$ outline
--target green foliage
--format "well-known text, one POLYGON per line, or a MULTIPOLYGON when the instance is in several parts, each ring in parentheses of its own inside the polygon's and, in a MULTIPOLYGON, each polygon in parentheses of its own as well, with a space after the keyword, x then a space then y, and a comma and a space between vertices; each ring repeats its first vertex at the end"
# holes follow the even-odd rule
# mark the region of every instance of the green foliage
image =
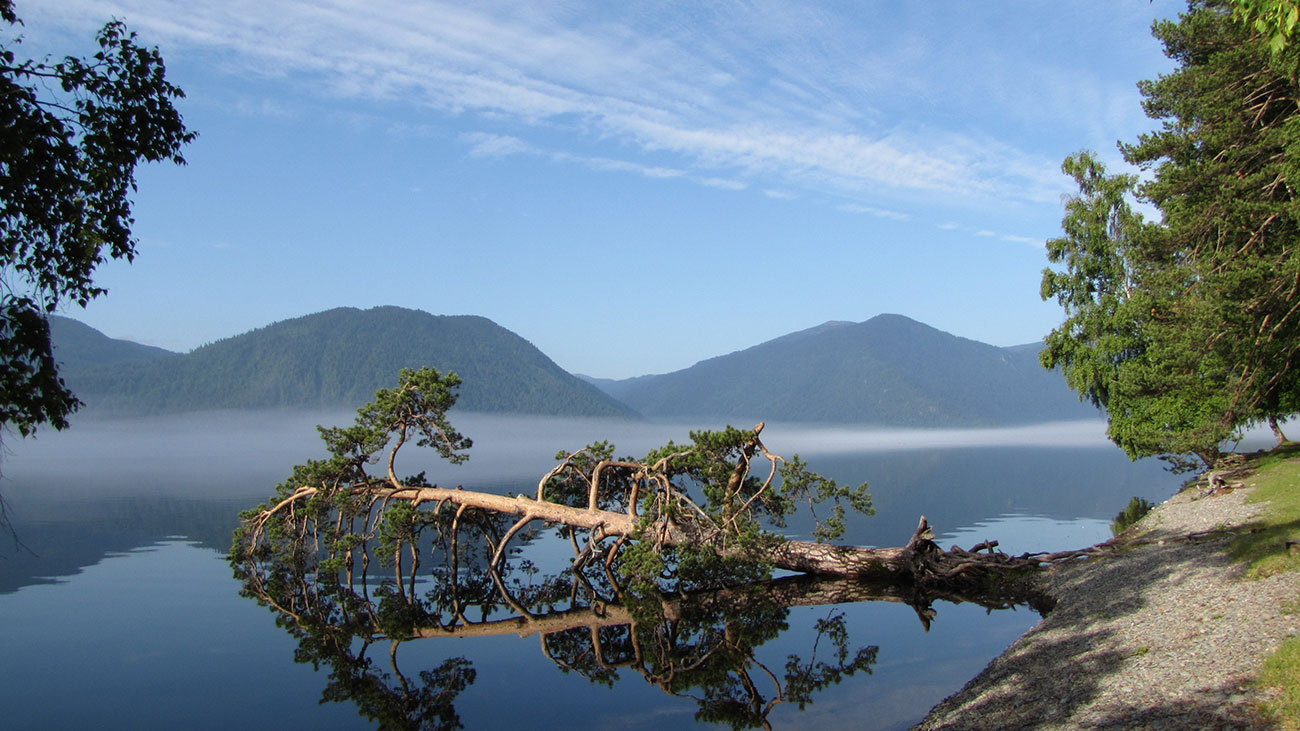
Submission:
POLYGON ((1233 17, 1245 23, 1268 41, 1270 50, 1275 54, 1280 53, 1288 44, 1300 17, 1300 4, 1293 0, 1231 0, 1233 17))
POLYGON ((590 477, 602 463, 606 463, 602 469, 605 482, 604 488, 597 493, 597 509, 623 512, 628 508, 627 502, 630 492, 631 476, 627 467, 607 464, 614 461, 614 445, 607 441, 598 441, 573 454, 562 450, 556 453, 555 459, 562 461, 561 469, 552 473, 544 485, 543 498, 552 502, 573 507, 585 507, 589 504, 590 477))
MULTIPOLYGON (((698 689, 696 719, 746 728, 766 725, 768 712, 784 697, 806 706, 815 692, 875 663, 875 647, 851 651, 842 617, 829 617, 817 626, 818 640, 807 663, 791 654, 784 679, 756 662, 753 649, 785 630, 788 605, 759 590, 724 589, 770 577, 764 551, 779 539, 760 528, 761 522, 780 524, 798 502, 835 501, 835 515, 819 536, 842 531, 842 502, 870 512, 866 485, 850 490, 811 472, 797 456, 789 463, 767 452, 756 429, 691 432, 689 446, 665 445, 641 460, 614 459, 614 446, 600 441, 574 454, 559 453, 560 464, 543 482, 538 500, 571 507, 585 512, 595 494, 596 508, 639 512, 636 532, 618 538, 605 562, 590 560, 606 536, 600 527, 589 530, 587 547, 563 576, 540 576, 538 568, 503 549, 527 522, 491 511, 482 493, 418 492, 408 488, 427 485, 422 474, 398 480, 394 471, 395 453, 408 442, 433 449, 455 464, 471 442, 455 431, 445 416, 456 400, 459 377, 423 369, 402 371, 397 388, 379 390, 351 427, 318 428, 330 457, 300 464, 265 505, 244 513, 230 557, 245 594, 281 613, 280 621, 299 641, 298 660, 332 668, 324 700, 354 699, 362 713, 383 725, 456 727, 453 699, 475 679, 471 666, 458 658, 413 682, 396 667, 397 645, 440 633, 491 634, 497 626, 515 634, 534 621, 572 622, 572 630, 544 630, 543 651, 563 669, 611 686, 622 668, 631 668, 675 696, 698 689), (390 648, 391 676, 364 654, 381 637, 390 648), (763 697, 750 672, 756 665, 773 684, 771 700, 763 697), (392 574, 372 587, 366 573, 375 562, 392 568, 392 574), (433 583, 416 581, 421 561, 433 561, 433 583), (823 638, 835 647, 830 661, 817 655, 823 638), (370 472, 387 448, 386 475, 370 472), (623 611, 627 626, 611 626, 609 614, 623 611), (488 541, 465 540, 463 531, 477 532, 488 541), (688 601, 693 592, 720 589, 688 601)), ((579 519, 565 529, 577 544, 579 519)), ((540 506, 520 495, 513 505, 540 506)))
POLYGON ((1118 369, 1144 351, 1140 327, 1141 306, 1132 303, 1136 273, 1130 265, 1131 242, 1142 226, 1142 218, 1133 211, 1129 200, 1136 182, 1135 176, 1109 176, 1091 152, 1068 156, 1061 169, 1075 180, 1080 192, 1066 204, 1066 215, 1062 223, 1066 236, 1046 242, 1048 261, 1065 266, 1063 271, 1044 269, 1041 291, 1044 300, 1054 297, 1066 313, 1065 323, 1048 335, 1040 357, 1045 368, 1061 368, 1070 387, 1099 407, 1107 408, 1118 381, 1118 369))
POLYGON ((1290 246, 1300 232, 1300 215, 1289 182, 1300 168, 1300 121, 1295 80, 1300 54, 1290 46, 1274 54, 1216 4, 1195 2, 1177 22, 1158 22, 1154 32, 1180 67, 1164 77, 1139 84, 1147 114, 1163 122, 1161 129, 1120 147, 1127 161, 1153 171, 1144 183, 1129 175, 1109 175, 1089 152, 1069 157, 1064 166, 1081 190, 1067 206, 1063 237, 1048 243, 1049 260, 1063 268, 1044 271, 1042 297, 1055 297, 1065 310, 1066 321, 1048 336, 1043 365, 1061 366, 1072 389, 1108 411, 1110 437, 1131 456, 1196 454, 1208 465, 1217 458, 1219 444, 1247 425, 1286 416, 1300 408, 1300 377, 1293 365, 1300 353, 1300 315, 1293 306, 1300 262, 1290 246), (1134 199, 1151 205, 1160 211, 1159 223, 1146 223, 1133 210, 1134 199))
POLYGON ((685 545, 675 548, 671 556, 676 562, 679 581, 675 589, 681 591, 712 589, 765 580, 771 577, 771 567, 764 561, 745 554, 720 555, 707 546, 685 545))
MULTIPOLYGON (((585 572, 599 554, 614 572, 607 577, 632 595, 653 596, 661 592, 725 586, 770 576, 769 550, 782 538, 767 531, 765 525, 781 526, 799 503, 835 505, 829 516, 816 521, 815 535, 822 540, 843 533, 845 506, 870 514, 872 510, 866 484, 851 489, 811 472, 797 455, 789 462, 769 453, 759 438, 762 424, 750 430, 695 431, 689 445, 666 444, 641 459, 614 459, 614 445, 600 441, 572 454, 557 453, 560 464, 542 480, 536 509, 549 512, 554 505, 635 515, 635 530, 619 529, 611 546, 603 527, 583 527, 546 513, 575 544, 575 572, 585 572)), ((237 562, 278 557, 288 563, 313 563, 324 573, 347 571, 372 549, 401 576, 405 555, 418 564, 420 540, 431 532, 455 542, 461 530, 479 531, 491 547, 489 563, 494 566, 510 555, 509 540, 529 538, 526 527, 536 514, 519 519, 487 507, 487 495, 470 492, 429 501, 413 488, 428 486, 423 474, 399 479, 395 468, 396 454, 408 443, 433 450, 453 464, 463 461, 472 442, 454 429, 446 415, 455 404, 459 377, 427 369, 401 371, 399 387, 379 390, 349 427, 317 427, 330 456, 300 464, 265 504, 242 514, 230 559, 237 562), (374 469, 385 449, 385 466, 374 469)))
POLYGON ((767 452, 759 437, 760 426, 754 430, 741 430, 730 426, 718 431, 691 431, 691 445, 667 444, 651 452, 636 464, 655 465, 652 473, 666 489, 657 489, 653 483, 641 492, 639 513, 644 536, 666 519, 700 526, 701 544, 691 546, 639 548, 656 554, 654 561, 638 553, 635 559, 622 564, 622 570, 643 588, 666 577, 680 585, 692 588, 716 587, 770 575, 765 550, 781 538, 763 526, 783 527, 788 516, 804 501, 814 512, 814 535, 820 540, 838 537, 844 530, 844 504, 861 513, 872 515, 871 499, 865 483, 855 488, 844 487, 807 469, 807 464, 796 455, 789 461, 767 452), (816 505, 833 502, 831 515, 819 518, 815 511, 816 505), (699 502, 687 496, 703 496, 699 502))
POLYGON ((406 500, 376 502, 367 491, 377 487, 418 487, 427 485, 423 473, 398 480, 394 470, 397 451, 409 441, 433 450, 452 464, 463 463, 473 442, 454 429, 446 414, 455 405, 459 376, 424 368, 417 370, 402 369, 397 388, 378 390, 373 401, 358 409, 356 421, 351 427, 317 427, 330 457, 297 464, 288 479, 276 487, 276 494, 264 504, 240 514, 241 525, 235 533, 230 559, 236 561, 277 552, 301 561, 310 555, 341 568, 347 564, 339 559, 378 536, 383 557, 394 556, 401 545, 415 542, 424 526, 441 524, 442 518, 422 512, 406 500), (369 466, 378 463, 383 449, 390 448, 385 474, 371 475, 369 466), (305 489, 316 491, 304 500, 294 500, 305 489), (291 504, 293 509, 281 512, 278 507, 291 504), (326 553, 317 556, 316 548, 323 545, 326 553))
POLYGON ((1118 513, 1112 521, 1110 529, 1113 536, 1118 536, 1137 522, 1155 507, 1155 504, 1142 498, 1134 496, 1123 510, 1118 513))
MULTIPOLYGON (((166 80, 164 62, 156 49, 141 48, 122 23, 113 20, 97 34, 99 50, 89 59, 69 57, 57 62, 25 59, 18 54, 19 39, 0 43, 0 233, 0 407, 0 425, 13 425, 25 436, 46 422, 61 430, 80 403, 61 379, 52 352, 47 317, 65 302, 83 306, 106 291, 91 279, 96 267, 107 258, 132 260, 136 252, 130 194, 136 190, 135 169, 140 162, 170 161, 182 165, 181 147, 194 140, 172 103, 184 93, 166 80)), ((0 0, 0 18, 11 25, 20 24, 10 0, 0 0)))
POLYGON ((844 516, 844 501, 856 512, 866 515, 875 515, 867 482, 853 488, 838 485, 836 481, 808 471, 806 462, 795 453, 790 460, 779 467, 782 480, 781 491, 784 497, 792 502, 806 501, 812 514, 816 519, 816 506, 829 501, 833 503, 832 514, 823 520, 817 520, 813 533, 817 541, 831 540, 842 535, 845 529, 844 516))
POLYGON ((634 596, 649 596, 657 594, 661 591, 660 581, 672 578, 668 571, 669 562, 672 558, 671 553, 646 541, 638 541, 624 549, 618 557, 618 569, 625 583, 624 588, 634 596))
POLYGON ((758 443, 756 432, 727 427, 720 431, 691 431, 692 446, 685 449, 671 442, 647 455, 643 462, 653 463, 661 459, 671 459, 666 471, 684 493, 696 487, 704 497, 703 510, 722 530, 737 538, 750 536, 763 516, 779 521, 790 509, 789 503, 764 480, 750 472, 749 467, 758 443))

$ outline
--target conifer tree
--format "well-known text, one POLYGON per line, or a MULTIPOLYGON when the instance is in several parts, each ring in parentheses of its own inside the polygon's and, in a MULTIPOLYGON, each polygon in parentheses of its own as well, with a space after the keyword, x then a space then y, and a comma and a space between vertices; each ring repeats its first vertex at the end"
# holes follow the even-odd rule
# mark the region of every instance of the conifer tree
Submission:
POLYGON ((1066 169, 1080 185, 1080 194, 1067 206, 1063 237, 1048 243, 1050 260, 1065 267, 1044 272, 1043 297, 1056 297, 1066 309, 1067 321, 1049 335, 1043 358, 1046 367, 1061 366, 1073 388, 1108 411, 1111 438, 1132 456, 1194 454, 1211 464, 1221 442, 1242 427, 1265 421, 1275 425, 1300 408, 1300 256, 1296 250, 1300 221, 1293 182, 1300 179, 1300 120, 1297 83, 1300 53, 1234 20, 1229 8, 1219 3, 1193 2, 1179 20, 1156 23, 1154 32, 1179 67, 1170 74, 1139 84, 1147 114, 1163 123, 1160 129, 1120 147, 1126 160, 1151 173, 1144 183, 1131 176, 1109 176, 1089 153, 1067 159, 1066 169), (1145 222, 1132 211, 1134 199, 1153 205, 1160 213, 1159 223, 1145 222))

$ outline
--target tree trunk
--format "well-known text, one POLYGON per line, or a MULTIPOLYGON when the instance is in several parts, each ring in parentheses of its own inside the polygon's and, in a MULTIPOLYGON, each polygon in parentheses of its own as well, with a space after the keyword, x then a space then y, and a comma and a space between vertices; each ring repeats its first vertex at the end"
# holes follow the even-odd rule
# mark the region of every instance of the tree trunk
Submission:
MULTIPOLYGON (((985 545, 989 553, 968 552, 957 548, 944 552, 934 543, 927 520, 922 516, 911 540, 904 547, 878 548, 834 545, 795 540, 783 540, 770 547, 759 558, 768 560, 775 568, 812 575, 896 582, 913 582, 926 586, 960 587, 979 583, 979 577, 991 571, 1024 570, 1055 559, 1028 555, 1015 558, 991 550, 997 543, 985 545)), ((368 487, 354 489, 376 500, 405 499, 417 503, 442 503, 521 516, 497 548, 498 557, 509 537, 533 519, 591 531, 594 544, 609 538, 638 538, 637 520, 632 514, 569 506, 519 495, 512 497, 466 490, 431 487, 368 487)), ((721 555, 733 554, 735 549, 728 547, 717 529, 690 522, 661 521, 639 531, 642 538, 653 539, 663 546, 710 545, 721 555)), ((316 495, 317 488, 303 488, 260 515, 262 521, 294 502, 316 495)))
POLYGON ((1268 418, 1268 423, 1279 446, 1285 443, 1287 439, 1280 426, 1279 422, 1275 416, 1270 415, 1268 418))

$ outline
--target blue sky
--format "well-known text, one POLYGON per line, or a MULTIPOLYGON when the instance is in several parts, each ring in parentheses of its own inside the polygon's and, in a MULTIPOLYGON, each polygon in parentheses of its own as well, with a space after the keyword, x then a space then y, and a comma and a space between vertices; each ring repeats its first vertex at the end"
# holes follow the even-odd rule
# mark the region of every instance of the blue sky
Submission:
POLYGON ((946 2, 435 2, 424 0, 17 0, 27 54, 90 54, 95 29, 115 16, 164 54, 171 80, 186 90, 181 112, 201 137, 185 152, 189 166, 142 168, 136 204, 138 259, 101 267, 107 297, 65 312, 111 335, 182 351, 276 321, 339 306, 399 305, 440 314, 480 314, 522 335, 569 371, 617 378, 667 372, 829 320, 861 321, 884 312, 901 313, 954 334, 1002 346, 1037 341, 1062 319, 1059 308, 1038 298, 1045 240, 1057 236, 1068 182, 1058 169, 1066 154, 1090 148, 1120 166, 1115 145, 1155 126, 1141 111, 1136 82, 1173 68, 1149 32, 1152 18, 1176 15, 1184 4, 1166 1, 946 2))

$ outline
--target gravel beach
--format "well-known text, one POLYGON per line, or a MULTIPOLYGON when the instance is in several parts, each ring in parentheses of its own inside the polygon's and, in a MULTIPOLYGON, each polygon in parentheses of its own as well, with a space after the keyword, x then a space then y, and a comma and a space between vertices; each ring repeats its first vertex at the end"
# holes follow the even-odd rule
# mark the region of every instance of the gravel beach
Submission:
POLYGON ((1054 610, 961 690, 934 708, 917 729, 1217 729, 1272 728, 1254 711, 1263 694, 1251 681, 1269 653, 1300 630, 1300 617, 1293 613, 1300 590, 1300 575, 1291 573, 1260 580, 1242 580, 1243 567, 1232 562, 1225 551, 1232 537, 1223 530, 1246 526, 1262 507, 1244 502, 1251 489, 1249 478, 1244 488, 1201 498, 1202 488, 1189 487, 1152 511, 1137 525, 1143 539, 1153 541, 1104 557, 1059 565, 1040 576, 1041 590, 1058 600, 1054 610))

